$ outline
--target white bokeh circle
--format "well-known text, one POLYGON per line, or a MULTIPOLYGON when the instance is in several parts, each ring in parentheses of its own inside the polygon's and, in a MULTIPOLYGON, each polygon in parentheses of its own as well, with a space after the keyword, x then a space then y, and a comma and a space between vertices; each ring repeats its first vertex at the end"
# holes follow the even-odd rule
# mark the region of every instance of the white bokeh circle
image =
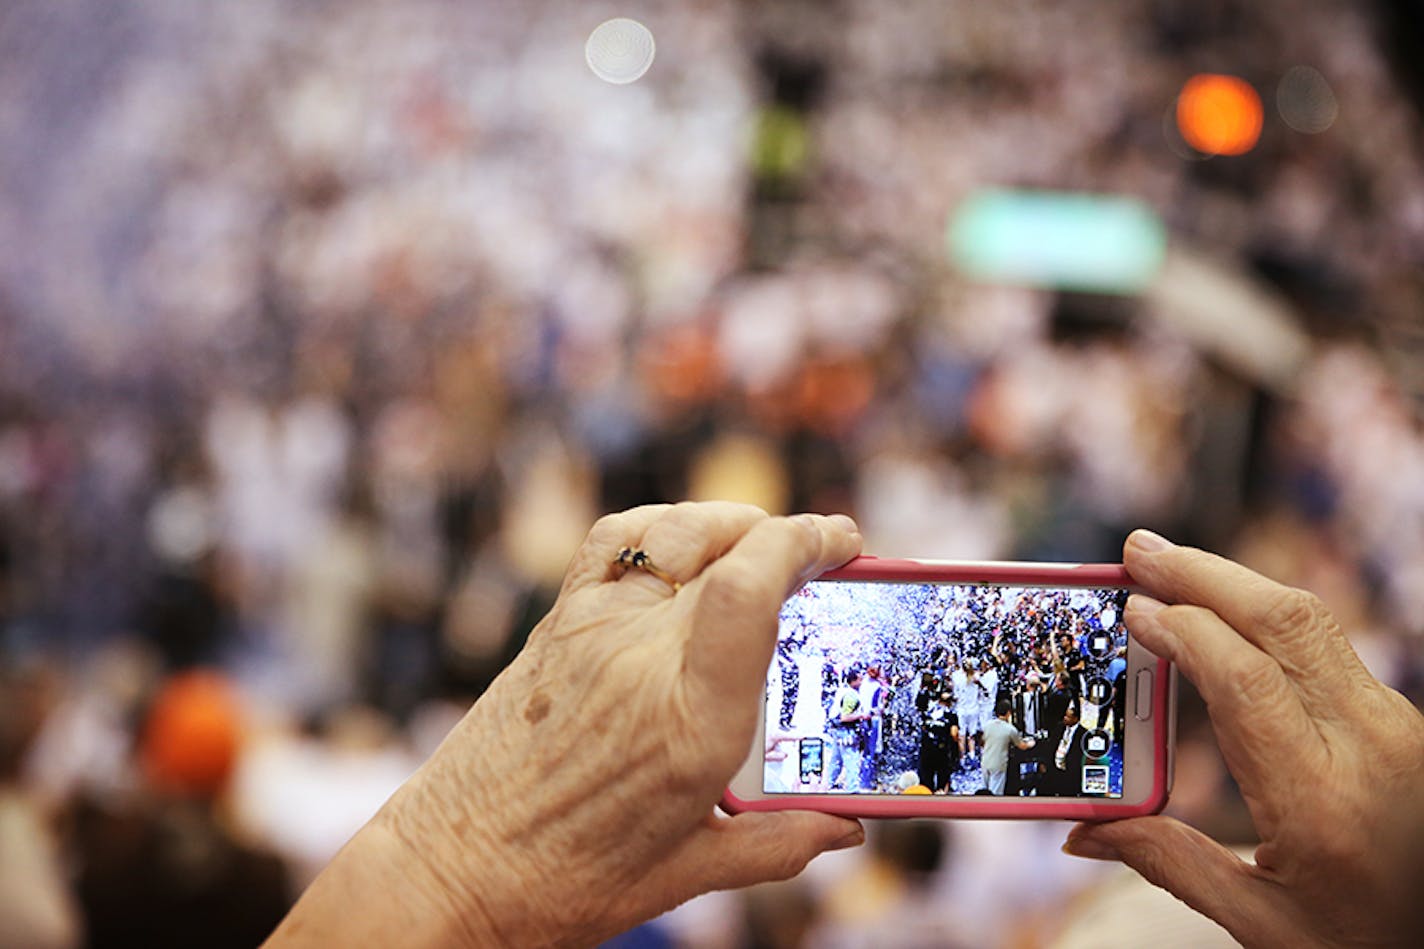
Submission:
POLYGON ((621 84, 631 83, 644 75, 652 64, 655 54, 655 42, 651 31, 640 22, 627 18, 613 18, 599 25, 590 34, 585 47, 586 60, 591 70, 600 78, 610 83, 621 84))
POLYGON ((1294 130, 1309 134, 1318 134, 1330 128, 1338 116, 1339 108, 1338 100, 1328 81, 1319 71, 1307 66, 1295 66, 1288 70, 1279 82, 1277 90, 1277 108, 1286 124, 1294 130))

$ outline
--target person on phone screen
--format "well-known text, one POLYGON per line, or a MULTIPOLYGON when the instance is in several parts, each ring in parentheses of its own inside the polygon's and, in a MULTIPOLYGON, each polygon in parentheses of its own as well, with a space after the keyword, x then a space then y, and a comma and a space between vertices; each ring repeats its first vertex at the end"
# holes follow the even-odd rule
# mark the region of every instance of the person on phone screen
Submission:
POLYGON ((790 730, 794 711, 799 694, 800 672, 796 657, 793 653, 793 645, 797 645, 791 637, 780 641, 777 646, 776 661, 782 690, 778 716, 778 725, 784 731, 790 730))
POLYGON ((834 697, 827 729, 830 737, 831 760, 828 781, 830 787, 835 790, 856 791, 860 789, 862 730, 861 725, 871 717, 863 706, 860 690, 864 674, 855 666, 846 671, 844 684, 838 689, 834 697))
POLYGON ((828 722, 833 716, 832 711, 836 697, 842 682, 842 674, 829 657, 824 657, 822 662, 821 679, 821 704, 828 722))
POLYGON ((1013 711, 1011 701, 1002 698, 995 707, 995 717, 984 726, 982 769, 984 785, 993 795, 1004 795, 1010 745, 1022 751, 1035 747, 1035 739, 1026 736, 1009 720, 1013 711))
MULTIPOLYGON (((862 543, 852 520, 838 516, 770 517, 749 506, 713 502, 639 508, 599 520, 574 557, 555 605, 530 635, 526 645, 433 754, 316 878, 268 942, 272 949, 338 945, 596 945, 698 894, 795 876, 816 854, 863 843, 865 833, 857 821, 806 810, 717 816, 713 808, 752 743, 783 601, 803 582, 856 556, 862 543), (612 568, 624 546, 648 551, 661 572, 612 568)), ((1124 548, 1124 562, 1141 593, 1129 599, 1124 618, 1133 637, 1177 666, 1203 693, 1225 759, 1251 811, 1261 843, 1251 863, 1169 816, 1076 825, 1064 847, 1078 856, 1124 862, 1217 922, 1246 946, 1418 945, 1424 860, 1424 714, 1370 675, 1321 601, 1221 558, 1136 531, 1124 548)))
POLYGON ((1064 727, 1064 716, 1069 706, 1078 707, 1067 672, 1054 672, 1050 678, 1044 705, 1044 714, 1049 742, 1055 747, 1064 727))
POLYGON ((922 729, 919 758, 919 780, 933 793, 952 791, 951 780, 958 767, 958 754, 959 726, 957 717, 952 707, 953 697, 949 691, 940 693, 931 703, 924 716, 922 729))
POLYGON ((1047 704, 1047 684, 1031 666, 1025 675, 1022 688, 1010 693, 1014 709, 1013 721, 1022 733, 1035 739, 1036 745, 1016 766, 1012 754, 1006 790, 1007 794, 1046 793, 1042 786, 1048 774, 1044 754, 1051 750, 1044 741, 1048 732, 1046 714, 1047 704))
POLYGON ((1045 713, 1047 702, 1045 685, 1036 672, 1030 671, 1025 676, 1022 689, 1014 693, 1015 723, 1024 734, 1038 738, 1043 737, 1046 732, 1046 724, 1045 713))
POLYGON ((866 669, 860 688, 862 707, 870 716, 861 724, 861 746, 862 756, 859 785, 864 789, 875 788, 879 763, 884 747, 885 714, 890 692, 881 665, 871 663, 866 669))
POLYGON ((976 736, 982 732, 981 708, 983 690, 978 680, 977 659, 966 656, 952 674, 952 689, 957 701, 956 713, 960 724, 960 750, 962 759, 976 756, 976 736))
POLYGON ((999 668, 991 656, 987 656, 981 661, 978 682, 980 690, 980 720, 981 728, 996 717, 1001 688, 999 668))
POLYGON ((1006 641, 1003 629, 996 629, 989 653, 988 665, 995 671, 997 693, 994 696, 996 703, 999 696, 1009 694, 1018 676, 1022 658, 1015 643, 1017 632, 1006 641))
POLYGON ((1087 676, 1087 667, 1086 658, 1074 636, 1063 632, 1052 639, 1054 666, 1055 672, 1062 674, 1070 692, 1072 702, 1078 709, 1081 718, 1081 702, 1087 676))
POLYGON ((1063 730, 1054 753, 1055 781, 1059 794, 1065 796, 1074 796, 1080 793, 1079 788, 1083 754, 1081 744, 1082 730, 1076 706, 1069 705, 1066 710, 1063 720, 1063 730))

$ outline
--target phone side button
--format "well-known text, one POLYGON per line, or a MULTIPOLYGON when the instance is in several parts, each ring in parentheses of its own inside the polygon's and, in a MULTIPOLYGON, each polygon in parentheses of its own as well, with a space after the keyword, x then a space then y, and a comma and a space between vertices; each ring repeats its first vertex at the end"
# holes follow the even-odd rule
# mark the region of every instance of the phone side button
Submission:
POLYGON ((1134 708, 1134 717, 1138 720, 1143 721, 1151 718, 1153 709, 1152 702, 1153 672, 1148 669, 1141 669, 1136 676, 1136 682, 1134 708))

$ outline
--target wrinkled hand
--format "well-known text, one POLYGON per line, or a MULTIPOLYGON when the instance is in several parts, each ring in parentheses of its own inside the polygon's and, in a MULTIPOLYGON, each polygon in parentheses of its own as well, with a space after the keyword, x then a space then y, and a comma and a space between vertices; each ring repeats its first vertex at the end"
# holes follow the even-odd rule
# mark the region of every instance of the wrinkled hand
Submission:
MULTIPOLYGON (((365 851, 353 856, 344 851, 329 870, 328 902, 348 902, 360 914, 362 893, 382 888, 382 879, 361 880, 374 861, 398 867, 391 894, 409 906, 395 934, 403 940, 470 944, 591 944, 703 892, 791 876, 823 850, 859 844, 864 834, 858 822, 823 814, 790 812, 714 817, 714 805, 749 750, 782 602, 800 583, 857 555, 861 541, 852 521, 842 516, 774 518, 746 505, 707 503, 650 506, 602 518, 574 558, 556 604, 531 635, 528 644, 423 767, 362 832, 365 851), (649 572, 610 566, 622 547, 644 548, 656 564, 684 585, 679 592, 649 572)), ((285 928, 311 918, 299 904, 285 928)))
POLYGON ((1407 922, 1421 897, 1420 848, 1424 848, 1424 717, 1405 698, 1371 677, 1322 603, 1312 594, 1280 585, 1227 560, 1197 550, 1173 546, 1141 530, 1128 538, 1124 561, 1136 583, 1163 601, 1137 594, 1129 598, 1124 619, 1133 636, 1157 654, 1174 661, 1203 695, 1227 766, 1238 783, 1261 840, 1252 866, 1204 835, 1169 817, 1152 817, 1073 828, 1064 849, 1079 856, 1121 860, 1217 922, 1247 946, 1388 945, 1411 943, 1419 937, 1407 922))

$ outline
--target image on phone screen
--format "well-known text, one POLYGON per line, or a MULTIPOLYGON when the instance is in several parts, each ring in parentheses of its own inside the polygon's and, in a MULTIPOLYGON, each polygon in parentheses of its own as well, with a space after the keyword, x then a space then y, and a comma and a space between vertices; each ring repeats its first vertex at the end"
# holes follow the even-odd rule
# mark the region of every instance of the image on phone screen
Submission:
POLYGON ((984 584, 825 580, 811 582, 785 603, 780 615, 778 647, 768 674, 765 697, 768 746, 794 739, 799 747, 799 770, 789 775, 786 758, 767 756, 762 789, 769 793, 919 794, 1121 798, 1123 786, 1127 635, 1121 619, 1126 589, 1062 588, 984 584))
POLYGON ((808 737, 799 739, 800 778, 802 786, 815 784, 822 778, 824 771, 824 741, 818 737, 808 737))

